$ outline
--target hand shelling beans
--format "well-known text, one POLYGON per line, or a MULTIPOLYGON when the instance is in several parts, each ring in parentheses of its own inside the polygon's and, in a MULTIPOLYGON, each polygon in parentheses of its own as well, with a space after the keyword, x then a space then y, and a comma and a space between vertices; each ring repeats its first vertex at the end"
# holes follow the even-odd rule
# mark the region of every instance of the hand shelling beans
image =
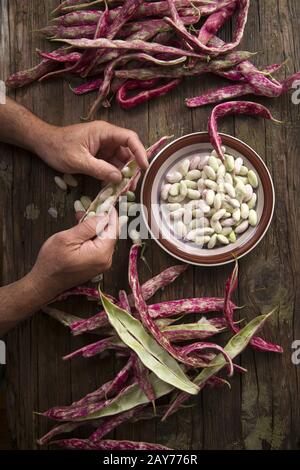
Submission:
POLYGON ((196 155, 185 159, 167 174, 161 191, 162 209, 164 216, 177 236, 187 242, 193 242, 201 247, 205 246, 210 250, 220 245, 226 245, 236 242, 238 236, 246 232, 249 227, 257 226, 257 214, 255 210, 257 195, 255 191, 259 184, 256 172, 244 165, 241 157, 235 158, 231 155, 226 154, 226 150, 223 146, 222 151, 225 156, 224 164, 215 151, 208 155, 196 155))

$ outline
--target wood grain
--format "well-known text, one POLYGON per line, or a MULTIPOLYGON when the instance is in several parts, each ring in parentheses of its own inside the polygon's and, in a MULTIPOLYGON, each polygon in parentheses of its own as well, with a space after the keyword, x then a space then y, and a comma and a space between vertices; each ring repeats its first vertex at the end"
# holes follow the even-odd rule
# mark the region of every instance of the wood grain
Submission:
MULTIPOLYGON (((146 440, 184 449, 299 449, 300 411, 298 392, 300 386, 299 369, 291 363, 291 342, 300 338, 299 209, 300 186, 299 135, 299 106, 293 105, 290 94, 275 100, 261 99, 284 124, 280 127, 268 122, 243 117, 225 119, 220 125, 220 129, 245 141, 261 155, 269 167, 275 184, 277 200, 274 221, 264 241, 240 263, 240 284, 237 299, 241 305, 249 305, 240 315, 249 319, 260 311, 266 312, 271 306, 280 305, 280 312, 264 329, 265 336, 284 345, 283 357, 246 351, 238 361, 249 370, 246 375, 233 377, 231 389, 205 390, 194 402, 195 406, 182 411, 163 424, 156 421, 124 426, 114 434, 118 438, 146 440)), ((8 335, 7 408, 13 447, 20 449, 37 449, 36 438, 49 429, 49 423, 33 414, 56 404, 67 404, 94 389, 120 368, 120 362, 109 356, 102 361, 80 359, 65 363, 60 357, 92 339, 85 337, 71 338, 66 329, 39 313, 8 335)), ((0 145, 0 213, 1 281, 6 284, 24 275, 31 267, 44 240, 52 234, 74 224, 72 203, 81 194, 96 195, 99 184, 81 176, 79 189, 62 196, 53 183, 54 172, 28 152, 0 145), (23 216, 31 203, 40 212, 35 221, 23 216), (55 222, 46 212, 53 203, 59 208, 59 218, 55 222)), ((212 77, 188 80, 170 94, 126 113, 114 105, 98 117, 137 131, 147 146, 166 133, 178 137, 191 132, 205 129, 211 108, 189 110, 184 105, 184 98, 198 94, 222 82, 212 77)), ((254 61, 262 65, 289 59, 288 70, 280 72, 282 76, 300 69, 299 31, 300 5, 299 0, 253 0, 242 49, 261 52, 254 61)), ((44 41, 32 31, 46 24, 50 11, 57 5, 57 0, 39 1, 0 0, 0 80, 16 70, 27 68, 35 63, 34 49, 44 47, 44 41)), ((75 97, 68 88, 68 83, 55 81, 36 85, 9 94, 45 120, 60 125, 78 122, 92 101, 94 96, 75 97)), ((222 295, 225 281, 231 267, 214 269, 190 268, 182 278, 156 296, 156 300, 202 295, 222 295)), ((129 242, 121 241, 117 246, 112 270, 103 278, 106 292, 117 295, 119 288, 128 288, 126 276, 129 242)), ((147 258, 154 274, 175 262, 159 249, 154 242, 148 241, 147 258)), ((90 315, 96 306, 76 299, 65 306, 79 315, 90 315)), ((141 266, 142 279, 149 277, 146 266, 141 266)), ((222 37, 229 38, 231 29, 229 24, 222 37)))

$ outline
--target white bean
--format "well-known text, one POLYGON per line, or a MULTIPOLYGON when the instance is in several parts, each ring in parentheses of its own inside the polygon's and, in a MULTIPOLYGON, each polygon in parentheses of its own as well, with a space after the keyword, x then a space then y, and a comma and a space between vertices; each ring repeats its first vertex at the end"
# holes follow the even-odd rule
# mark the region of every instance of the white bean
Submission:
POLYGON ((170 196, 178 196, 180 191, 180 184, 178 183, 173 183, 169 191, 170 196))
POLYGON ((183 221, 185 224, 186 225, 190 224, 190 221, 191 223, 193 217, 192 210, 187 208, 184 208, 184 214, 183 221))
POLYGON ((181 221, 177 221, 174 225, 174 230, 176 234, 179 238, 185 238, 187 234, 187 228, 183 222, 181 221))
POLYGON ((73 187, 73 188, 78 187, 78 182, 73 175, 68 174, 64 174, 63 177, 64 181, 68 186, 73 187))
POLYGON ((239 174, 241 168, 243 164, 243 159, 240 157, 239 157, 235 159, 234 170, 235 174, 239 174))
POLYGON ((217 237, 218 241, 222 244, 227 245, 229 244, 229 242, 228 238, 221 234, 218 234, 217 237))
POLYGON ((128 191, 125 196, 126 196, 127 200, 130 202, 135 202, 136 198, 134 192, 130 191, 128 191))
POLYGON ((186 197, 188 193, 188 188, 185 182, 183 181, 182 181, 178 184, 180 184, 180 188, 179 189, 180 195, 186 197))
POLYGON ((57 219, 58 217, 58 212, 56 208, 52 207, 51 207, 48 209, 48 213, 52 218, 57 219))
POLYGON ((129 236, 134 244, 141 244, 141 238, 140 233, 136 230, 134 229, 130 231, 129 236))
POLYGON ((228 237, 228 238, 231 243, 235 243, 237 239, 235 232, 232 230, 228 237))
POLYGON ((224 163, 227 171, 232 172, 234 169, 235 161, 233 156, 229 155, 225 155, 225 161, 224 163))
POLYGON ((122 175, 127 178, 131 178, 133 175, 135 170, 129 167, 130 166, 125 166, 121 171, 122 175))
POLYGON ((166 180, 170 183, 172 184, 177 183, 182 180, 182 175, 179 171, 175 171, 166 175, 166 180))
POLYGON ((208 165, 216 172, 217 172, 219 168, 218 159, 216 157, 212 156, 210 156, 208 161, 208 165))
POLYGON ((249 212, 249 216, 248 221, 249 219, 249 224, 254 227, 257 225, 258 217, 257 219, 257 214, 255 210, 251 209, 249 212))
POLYGON ((253 193, 253 189, 251 185, 250 184, 246 184, 245 186, 246 190, 246 194, 244 198, 244 202, 248 202, 250 201, 252 197, 254 192, 253 193))
POLYGON ((196 156, 192 158, 190 162, 190 166, 189 169, 192 170, 198 169, 198 166, 201 160, 201 157, 200 156, 196 156))
POLYGON ((214 232, 218 234, 222 232, 223 228, 220 222, 218 221, 215 222, 211 221, 211 227, 214 231, 214 232))
POLYGON ((199 191, 198 190, 188 189, 187 191, 187 195, 189 199, 195 200, 200 199, 201 195, 199 191))
POLYGON ((225 236, 228 236, 230 233, 231 235, 232 229, 231 227, 224 227, 222 230, 221 234, 225 236))
POLYGON ((210 236, 197 236, 195 240, 195 243, 200 246, 202 246, 206 244, 210 241, 210 236))
POLYGON ((184 201, 185 198, 186 197, 181 195, 173 196, 170 195, 168 198, 168 202, 171 203, 180 203, 184 201))
POLYGON ((258 179, 254 171, 252 170, 249 171, 247 176, 250 184, 253 188, 257 188, 258 186, 258 179))
POLYGON ((221 221, 221 225, 224 227, 230 227, 234 226, 236 222, 235 221, 233 218, 228 218, 226 219, 221 221))
POLYGON ((206 193, 205 197, 206 203, 210 206, 212 206, 213 205, 215 196, 215 192, 212 190, 208 190, 206 193))
POLYGON ((164 207, 170 212, 176 211, 181 208, 181 204, 179 203, 168 203, 170 204, 166 204, 162 207, 164 207))
POLYGON ((202 156, 201 155, 200 160, 198 164, 198 168, 199 170, 203 170, 204 166, 207 165, 208 162, 210 157, 208 155, 206 156, 202 156))
POLYGON ((67 185, 63 179, 61 177, 57 176, 54 178, 55 184, 56 182, 57 187, 63 191, 67 191, 67 185))
POLYGON ((203 170, 207 177, 208 178, 214 181, 216 180, 216 174, 215 170, 211 167, 212 166, 206 165, 203 170))
POLYGON ((206 188, 205 181, 203 178, 200 178, 198 181, 197 185, 198 189, 202 195, 204 189, 206 188))
POLYGON ((185 209, 183 208, 181 208, 175 211, 171 212, 170 213, 170 218, 174 220, 178 220, 182 219, 185 212, 185 209))
POLYGON ((225 164, 221 164, 218 169, 217 172, 217 177, 218 179, 221 178, 223 179, 224 178, 226 173, 226 169, 224 165, 225 164))
POLYGON ((219 209, 221 210, 217 210, 213 216, 212 215, 211 221, 214 222, 218 221, 223 217, 226 212, 226 209, 219 209))
POLYGON ((198 188, 198 185, 196 181, 186 180, 184 180, 184 182, 186 185, 188 189, 194 189, 194 190, 198 188))
POLYGON ((213 249, 215 246, 217 242, 217 234, 214 234, 210 239, 207 246, 208 249, 213 249))
POLYGON ((190 164, 190 160, 188 159, 184 159, 180 164, 178 168, 178 170, 182 175, 184 178, 185 176, 189 170, 190 164))
POLYGON ((235 208, 235 209, 240 207, 240 203, 237 199, 233 198, 232 198, 228 195, 225 196, 225 201, 229 203, 228 204, 234 208, 235 208))
POLYGON ((235 228, 235 233, 237 234, 241 234, 245 232, 248 228, 249 226, 249 222, 246 220, 244 221, 235 228))
POLYGON ((185 179, 190 180, 192 181, 197 180, 201 177, 201 172, 198 170, 192 170, 190 171, 185 175, 185 179))
POLYGON ((246 220, 247 218, 248 220, 249 212, 249 208, 247 204, 246 203, 242 203, 241 206, 241 215, 242 219, 246 220))
POLYGON ((230 173, 226 173, 224 177, 224 183, 228 183, 232 185, 233 185, 233 179, 231 174, 230 173))
POLYGON ((167 184, 166 184, 162 187, 161 194, 161 199, 163 200, 167 200, 169 193, 169 191, 172 185, 169 183, 167 184))
POLYGON ((238 174, 240 175, 238 176, 247 176, 249 170, 248 169, 246 166, 242 165, 238 174))
POLYGON ((197 218, 192 220, 189 224, 188 228, 190 229, 188 230, 193 230, 197 228, 200 228, 209 227, 209 221, 207 218, 203 217, 199 218, 197 218))
POLYGON ((74 204, 74 208, 76 213, 79 212, 85 212, 86 210, 81 201, 80 200, 76 200, 74 204))
POLYGON ((250 209, 254 209, 254 208, 256 205, 257 199, 257 195, 254 193, 248 203, 249 210, 250 209))
POLYGON ((227 193, 231 198, 235 198, 236 197, 236 193, 234 188, 232 184, 228 183, 225 182, 224 184, 225 190, 227 193))
POLYGON ((219 190, 218 189, 218 184, 216 182, 209 179, 205 179, 205 183, 206 187, 215 191, 219 190))
POLYGON ((233 218, 235 222, 239 222, 241 218, 241 212, 240 208, 238 208, 234 210, 232 214, 232 218, 233 218))
POLYGON ((222 198, 221 194, 217 193, 214 199, 214 207, 217 211, 218 210, 221 208, 222 204, 222 198))

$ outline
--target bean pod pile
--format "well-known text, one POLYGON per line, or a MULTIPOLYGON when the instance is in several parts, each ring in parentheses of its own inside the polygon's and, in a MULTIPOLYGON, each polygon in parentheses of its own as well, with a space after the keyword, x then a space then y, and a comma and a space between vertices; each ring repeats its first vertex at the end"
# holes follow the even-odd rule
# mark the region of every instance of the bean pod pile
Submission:
POLYGON ((160 417, 164 420, 182 407, 189 398, 197 394, 206 386, 213 388, 228 385, 228 381, 218 374, 224 370, 230 378, 234 373, 243 374, 248 371, 234 362, 235 358, 249 345, 259 351, 282 352, 282 348, 256 335, 273 312, 255 318, 243 326, 232 317, 236 308, 230 297, 237 286, 238 267, 237 263, 226 285, 224 298, 192 298, 169 301, 152 304, 148 302, 156 292, 173 282, 187 269, 186 265, 171 266, 141 285, 138 273, 138 262, 140 245, 133 245, 130 252, 128 273, 131 292, 120 291, 117 299, 95 289, 82 287, 64 293, 58 300, 64 300, 72 296, 86 296, 102 303, 102 309, 92 317, 84 319, 49 306, 44 311, 69 328, 74 335, 91 333, 92 342, 66 356, 63 360, 74 360, 78 357, 92 358, 110 352, 123 359, 123 366, 115 377, 69 406, 57 406, 41 414, 58 423, 38 441, 40 445, 51 443, 70 449, 93 450, 97 449, 114 450, 132 449, 159 450, 167 447, 157 444, 106 439, 108 434, 124 423, 160 417), (87 424, 92 428, 87 438, 70 438, 56 439, 61 434, 66 435, 87 424), (223 346, 222 333, 231 331, 234 336, 223 346), (187 319, 191 313, 198 315, 197 321, 187 319))
POLYGON ((237 236, 246 232, 250 226, 255 227, 257 223, 257 214, 255 210, 257 199, 256 190, 259 184, 257 174, 245 165, 241 157, 235 158, 231 155, 226 154, 226 148, 222 146, 222 151, 225 155, 224 164, 217 154, 215 150, 209 155, 197 155, 183 160, 167 174, 161 190, 161 207, 165 218, 178 238, 190 242, 212 249, 218 246, 236 242, 237 236))
POLYGON ((63 41, 64 45, 50 52, 37 51, 42 61, 31 69, 13 74, 6 82, 7 86, 16 88, 28 85, 37 80, 42 81, 59 77, 76 77, 77 85, 71 88, 75 94, 81 95, 98 89, 98 95, 92 107, 87 114, 87 119, 92 119, 100 106, 110 106, 113 95, 121 107, 128 109, 169 92, 179 85, 185 77, 213 73, 236 83, 185 100, 188 107, 201 106, 251 94, 273 98, 277 97, 291 89, 295 80, 300 78, 300 72, 279 83, 272 75, 281 68, 282 64, 272 64, 259 71, 250 60, 253 53, 236 50, 242 40, 247 21, 250 0, 163 0, 159 1, 131 0, 64 0, 54 11, 50 24, 39 31, 54 43, 63 41), (226 22, 235 19, 232 41, 226 44, 217 35, 226 22))

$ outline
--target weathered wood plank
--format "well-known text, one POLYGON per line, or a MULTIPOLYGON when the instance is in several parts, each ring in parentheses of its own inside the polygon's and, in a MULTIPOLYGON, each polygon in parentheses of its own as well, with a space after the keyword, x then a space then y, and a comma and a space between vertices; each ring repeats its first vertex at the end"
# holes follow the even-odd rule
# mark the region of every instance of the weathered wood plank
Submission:
MULTIPOLYGON (((290 358, 292 340, 300 337, 299 300, 299 204, 299 107, 292 104, 290 95, 276 100, 262 100, 285 124, 280 127, 249 118, 226 119, 219 125, 222 131, 235 135, 249 144, 264 158, 273 176, 277 197, 274 221, 268 235, 255 251, 240 263, 241 280, 237 298, 240 304, 250 306, 239 314, 249 319, 261 310, 266 311, 272 306, 280 303, 280 313, 264 330, 267 337, 284 345, 286 351, 282 357, 248 351, 239 360, 249 371, 245 376, 232 379, 232 389, 207 390, 198 397, 193 408, 184 410, 163 424, 158 421, 125 426, 113 434, 118 438, 141 439, 178 447, 195 449, 284 448, 299 448, 300 409, 297 394, 300 385, 298 368, 292 365, 290 358)), ((49 429, 49 422, 32 415, 32 411, 41 411, 55 404, 67 404, 94 389, 121 367, 121 363, 109 357, 102 361, 96 358, 88 362, 79 359, 67 364, 60 359, 63 355, 85 343, 94 341, 92 337, 71 338, 66 329, 40 314, 15 329, 8 337, 8 415, 14 446, 20 449, 36 448, 35 439, 49 429)), ((55 172, 27 152, 0 145, 0 217, 2 263, 1 280, 6 284, 20 277, 30 269, 44 240, 52 234, 74 224, 73 201, 82 194, 96 195, 100 183, 84 177, 80 177, 80 189, 63 196, 52 183, 55 172), (59 208, 59 217, 56 222, 48 216, 47 209, 54 204, 59 208), (32 203, 38 214, 38 218, 27 217, 32 203)), ((210 108, 188 110, 184 105, 184 99, 223 82, 215 77, 204 77, 200 80, 188 80, 167 96, 128 112, 122 111, 115 105, 108 111, 101 111, 100 118, 137 131, 147 146, 164 134, 173 134, 177 137, 193 131, 205 130, 210 108)), ((252 1, 243 48, 261 52, 254 62, 261 65, 291 58, 289 72, 299 70, 299 28, 300 4, 295 0, 252 1)), ((4 79, 10 72, 33 65, 36 60, 32 52, 45 43, 33 31, 47 22, 49 13, 58 2, 54 0, 44 2, 33 0, 23 2, 0 0, 1 21, 0 36, 0 79, 4 79)), ((95 96, 76 97, 72 95, 66 82, 56 81, 33 86, 11 94, 47 121, 60 125, 78 122, 95 96)), ((191 268, 174 284, 156 296, 156 300, 201 295, 222 295, 225 281, 231 267, 214 269, 191 268)), ((127 258, 123 255, 129 251, 130 242, 120 241, 115 254, 113 269, 104 278, 105 291, 117 295, 119 288, 127 288, 127 258)), ((146 255, 154 274, 174 261, 149 240, 146 255)), ((84 316, 96 311, 96 305, 77 300, 67 303, 66 308, 84 316)), ((146 267, 141 262, 141 275, 143 279, 150 277, 146 267)), ((222 37, 229 38, 229 26, 222 37)))

